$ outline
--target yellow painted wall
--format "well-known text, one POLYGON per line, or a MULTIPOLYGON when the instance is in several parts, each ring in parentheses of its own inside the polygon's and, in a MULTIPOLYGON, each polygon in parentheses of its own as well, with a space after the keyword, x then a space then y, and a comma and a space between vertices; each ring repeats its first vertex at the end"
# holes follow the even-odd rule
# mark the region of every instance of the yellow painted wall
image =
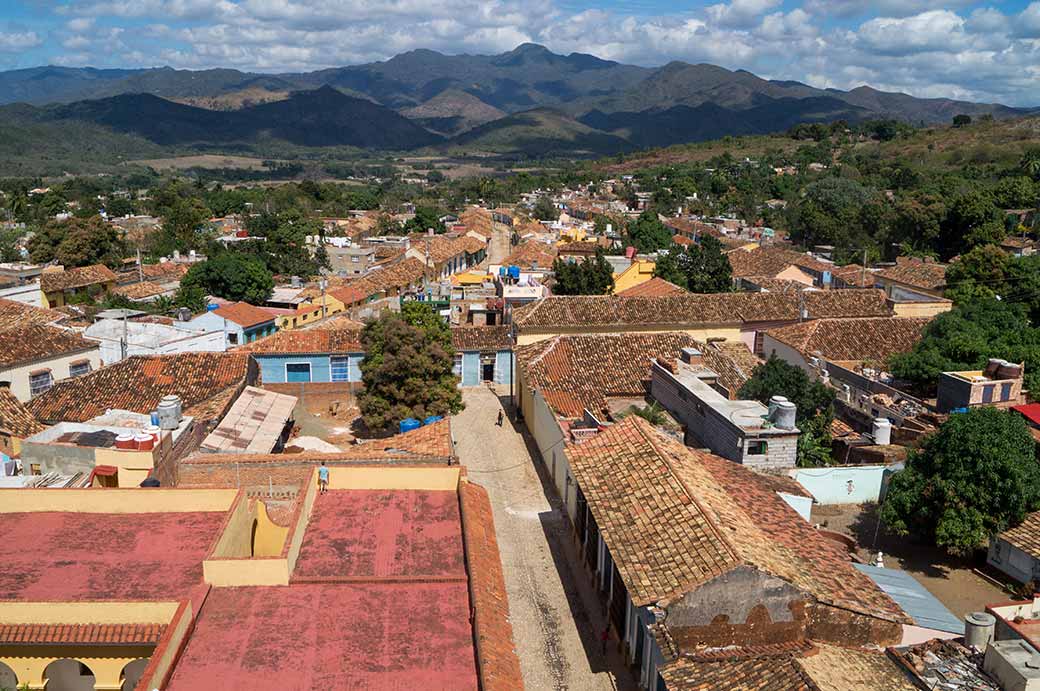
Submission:
POLYGON ((223 529, 208 557, 212 559, 227 558, 247 558, 251 556, 251 537, 253 517, 248 501, 243 492, 236 499, 230 510, 223 529))
POLYGON ((151 451, 118 450, 114 448, 96 448, 95 453, 95 465, 108 465, 120 468, 150 470, 154 468, 155 454, 151 451))
POLYGON ((701 341, 705 341, 710 338, 716 338, 731 341, 740 341, 740 326, 725 326, 694 328, 685 328, 681 325, 662 326, 657 328, 644 325, 628 328, 618 325, 601 327, 587 327, 582 330, 572 329, 557 329, 552 332, 538 332, 530 331, 518 333, 517 340, 518 346, 539 342, 560 335, 589 335, 615 333, 649 333, 684 332, 701 341))
POLYGON ((113 602, 109 601, 83 602, 23 602, 9 601, 0 603, 0 622, 7 624, 114 624, 141 623, 166 623, 170 621, 179 606, 179 602, 113 602))
POLYGON ((126 488, 101 491, 90 489, 0 489, 0 513, 31 512, 135 513, 163 513, 225 511, 229 509, 237 493, 235 489, 200 489, 126 488))
POLYGON ((150 690, 159 688, 176 661, 181 649, 192 629, 194 609, 189 601, 189 605, 179 612, 179 616, 169 623, 158 648, 154 652, 149 666, 139 683, 139 688, 144 683, 143 687, 150 690))
POLYGON ((289 526, 280 526, 274 523, 269 517, 266 506, 262 501, 256 501, 256 510, 257 530, 254 546, 254 557, 266 557, 281 556, 289 530, 289 526))
POLYGON ((9 666, 16 674, 19 686, 26 683, 34 690, 44 689, 44 674, 48 665, 56 660, 69 658, 81 662, 89 667, 95 676, 95 688, 99 691, 119 691, 121 687, 121 672, 126 665, 134 660, 151 657, 153 646, 114 646, 110 645, 90 646, 86 645, 40 646, 14 646, 0 646, 0 661, 9 666))
POLYGON ((290 575, 294 572, 303 540, 317 494, 317 467, 311 472, 311 479, 304 490, 301 507, 296 519, 296 523, 291 529, 287 539, 285 554, 290 575))
POLYGON ((414 490, 457 490, 459 481, 460 468, 456 466, 446 467, 414 468, 362 467, 330 467, 329 489, 391 489, 414 490))
POLYGON ((619 274, 614 275, 614 292, 619 293, 625 290, 641 284, 653 278, 653 274, 655 267, 655 262, 646 260, 637 260, 619 274))
POLYGON ((895 316, 900 317, 933 317, 949 311, 953 308, 953 302, 946 300, 941 300, 933 302, 895 302, 891 303, 895 316))
POLYGON ((203 562, 204 581, 215 587, 268 586, 289 585, 288 559, 280 557, 272 558, 208 559, 203 562))

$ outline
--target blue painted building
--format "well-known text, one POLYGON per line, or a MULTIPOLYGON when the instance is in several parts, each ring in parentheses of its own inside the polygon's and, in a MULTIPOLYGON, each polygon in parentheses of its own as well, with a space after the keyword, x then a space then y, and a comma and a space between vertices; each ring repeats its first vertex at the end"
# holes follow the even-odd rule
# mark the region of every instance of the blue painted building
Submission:
POLYGON ((457 327, 452 329, 452 340, 456 352, 455 361, 455 373, 460 379, 460 386, 476 386, 487 383, 511 386, 514 366, 513 359, 511 326, 479 327, 457 327))
POLYGON ((361 381, 360 363, 364 357, 357 330, 318 330, 304 331, 294 330, 281 332, 250 345, 244 349, 251 353, 259 365, 262 383, 267 384, 294 383, 356 383, 361 381))
POLYGON ((212 333, 221 331, 225 333, 226 348, 232 348, 251 343, 276 333, 276 314, 243 302, 239 302, 221 306, 196 317, 188 323, 189 328, 212 333))

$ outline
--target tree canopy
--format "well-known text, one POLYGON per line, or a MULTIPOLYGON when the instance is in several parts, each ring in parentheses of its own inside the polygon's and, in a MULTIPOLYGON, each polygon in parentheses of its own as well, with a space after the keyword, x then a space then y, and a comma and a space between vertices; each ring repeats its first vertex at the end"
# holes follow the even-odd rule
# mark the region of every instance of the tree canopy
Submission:
POLYGON ((365 356, 360 366, 365 387, 357 399, 363 420, 368 428, 375 431, 389 431, 406 418, 423 419, 432 415, 448 415, 460 412, 463 406, 457 378, 453 372, 454 356, 449 329, 441 318, 422 302, 405 303, 401 315, 388 312, 366 326, 362 333, 365 356))
POLYGON ((641 253, 650 253, 662 249, 668 248, 672 243, 673 234, 658 217, 656 211, 646 210, 637 219, 629 223, 627 229, 627 236, 629 244, 635 247, 641 253))
POLYGON ((685 246, 673 245, 668 252, 659 256, 655 264, 654 275, 695 293, 714 293, 732 291, 732 268, 720 242, 715 237, 703 236, 699 244, 685 246))
POLYGON ((242 301, 256 305, 264 304, 271 294, 274 286, 272 274, 259 260, 237 252, 224 252, 202 262, 193 265, 181 281, 181 293, 186 296, 192 294, 193 289, 200 289, 210 295, 233 301, 242 301))
POLYGON ((887 527, 900 535, 915 535, 953 554, 966 555, 983 545, 990 535, 1020 523, 1027 513, 1040 507, 1040 470, 1035 453, 1035 443, 1022 416, 990 407, 981 407, 951 416, 936 433, 926 439, 920 451, 912 453, 904 470, 893 476, 881 512, 881 517, 887 527))
POLYGON ((48 223, 41 228, 29 243, 30 256, 32 261, 40 263, 55 261, 68 268, 72 268, 99 264, 104 264, 114 268, 119 266, 127 250, 116 229, 97 216, 86 218, 71 218, 65 221, 48 223))
POLYGON ((557 258, 552 265, 555 279, 552 289, 555 295, 602 295, 611 293, 614 287, 613 268, 606 259, 602 250, 597 250, 595 256, 581 261, 568 261, 557 258))

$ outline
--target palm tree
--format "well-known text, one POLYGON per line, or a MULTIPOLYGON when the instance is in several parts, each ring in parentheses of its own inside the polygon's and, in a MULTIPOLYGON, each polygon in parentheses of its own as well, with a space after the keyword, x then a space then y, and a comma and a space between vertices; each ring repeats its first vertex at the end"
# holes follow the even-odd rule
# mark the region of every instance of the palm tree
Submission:
POLYGON ((1024 173, 1036 180, 1040 180, 1040 149, 1035 149, 1026 153, 1023 157, 1020 165, 1024 173))

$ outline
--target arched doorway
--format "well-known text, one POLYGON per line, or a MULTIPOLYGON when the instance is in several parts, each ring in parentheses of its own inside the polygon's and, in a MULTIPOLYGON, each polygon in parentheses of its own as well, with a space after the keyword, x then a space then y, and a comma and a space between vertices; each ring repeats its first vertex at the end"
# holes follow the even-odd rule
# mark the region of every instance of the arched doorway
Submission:
POLYGON ((50 663, 45 669, 43 675, 46 691, 94 691, 95 679, 94 673, 88 666, 77 660, 65 658, 50 663))
POLYGON ((141 658, 128 663, 121 672, 122 691, 133 691, 144 672, 149 662, 148 658, 141 658))
POLYGON ((0 661, 0 691, 16 691, 18 684, 17 677, 12 669, 4 663, 0 661))

